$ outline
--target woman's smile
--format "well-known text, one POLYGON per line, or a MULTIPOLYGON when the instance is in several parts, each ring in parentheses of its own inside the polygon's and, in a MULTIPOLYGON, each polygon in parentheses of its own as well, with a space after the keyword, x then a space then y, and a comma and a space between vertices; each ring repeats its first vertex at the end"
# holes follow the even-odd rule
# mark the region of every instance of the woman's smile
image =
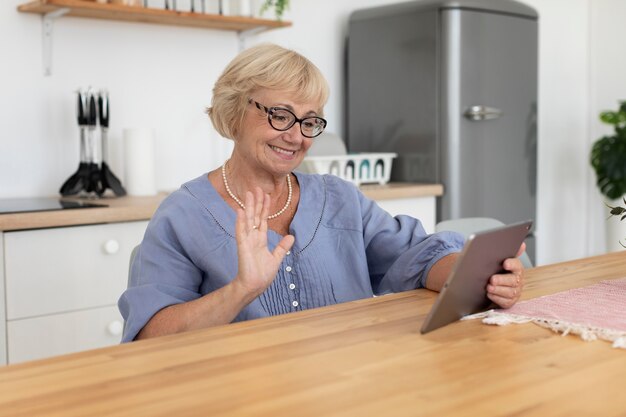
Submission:
POLYGON ((268 145, 271 150, 281 158, 286 159, 293 159, 295 155, 296 151, 292 150, 290 150, 278 147, 274 145, 268 145))

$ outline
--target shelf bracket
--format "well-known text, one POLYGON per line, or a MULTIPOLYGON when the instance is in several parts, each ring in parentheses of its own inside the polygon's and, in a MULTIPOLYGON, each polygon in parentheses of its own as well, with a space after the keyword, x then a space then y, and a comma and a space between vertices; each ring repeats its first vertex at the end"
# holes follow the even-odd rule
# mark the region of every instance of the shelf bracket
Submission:
POLYGON ((238 32, 239 52, 243 51, 245 48, 245 39, 256 35, 259 33, 264 31, 268 29, 268 28, 264 26, 261 26, 238 32))
POLYGON ((52 56, 53 26, 54 20, 68 13, 71 9, 67 8, 61 8, 51 12, 47 13, 42 16, 42 44, 44 76, 50 76, 52 72, 52 56))

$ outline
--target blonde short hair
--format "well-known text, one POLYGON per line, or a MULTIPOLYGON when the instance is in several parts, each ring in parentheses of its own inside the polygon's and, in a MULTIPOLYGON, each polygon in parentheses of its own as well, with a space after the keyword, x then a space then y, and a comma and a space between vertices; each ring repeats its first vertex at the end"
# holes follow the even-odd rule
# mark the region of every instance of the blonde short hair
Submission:
POLYGON ((298 99, 304 101, 312 101, 320 105, 320 113, 328 98, 329 90, 327 82, 317 67, 305 57, 294 51, 272 44, 262 44, 243 51, 232 60, 218 79, 214 87, 211 107, 207 108, 207 112, 215 128, 221 136, 233 139, 242 123, 251 93, 259 89, 272 89, 293 92, 298 99))

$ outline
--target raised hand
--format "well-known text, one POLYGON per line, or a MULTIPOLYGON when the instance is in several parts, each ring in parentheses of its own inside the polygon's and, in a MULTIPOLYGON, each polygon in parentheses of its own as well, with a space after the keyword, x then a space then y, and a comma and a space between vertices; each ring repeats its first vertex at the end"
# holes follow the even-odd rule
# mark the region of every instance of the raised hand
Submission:
POLYGON ((271 253, 267 246, 267 218, 269 214, 270 198, 268 194, 264 194, 261 189, 257 187, 254 194, 246 191, 245 202, 245 210, 237 209, 236 234, 238 253, 238 273, 235 280, 255 297, 261 294, 271 283, 275 278, 279 267, 286 253, 292 246, 295 240, 292 235, 286 235, 271 253))

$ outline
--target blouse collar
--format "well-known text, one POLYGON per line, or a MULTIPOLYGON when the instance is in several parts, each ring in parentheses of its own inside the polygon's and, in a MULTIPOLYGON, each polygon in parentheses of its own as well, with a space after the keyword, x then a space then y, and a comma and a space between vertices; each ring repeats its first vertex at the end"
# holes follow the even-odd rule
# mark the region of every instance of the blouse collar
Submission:
MULTIPOLYGON (((300 196, 297 209, 289 228, 290 233, 296 237, 292 252, 297 253, 302 252, 313 240, 321 222, 326 202, 325 182, 323 177, 315 175, 293 172, 297 179, 300 186, 300 196)), ((235 233, 236 212, 227 204, 208 179, 207 173, 183 185, 192 195, 196 197, 222 229, 234 239, 235 233)), ((278 244, 282 236, 270 229, 268 236, 271 248, 278 244)))

